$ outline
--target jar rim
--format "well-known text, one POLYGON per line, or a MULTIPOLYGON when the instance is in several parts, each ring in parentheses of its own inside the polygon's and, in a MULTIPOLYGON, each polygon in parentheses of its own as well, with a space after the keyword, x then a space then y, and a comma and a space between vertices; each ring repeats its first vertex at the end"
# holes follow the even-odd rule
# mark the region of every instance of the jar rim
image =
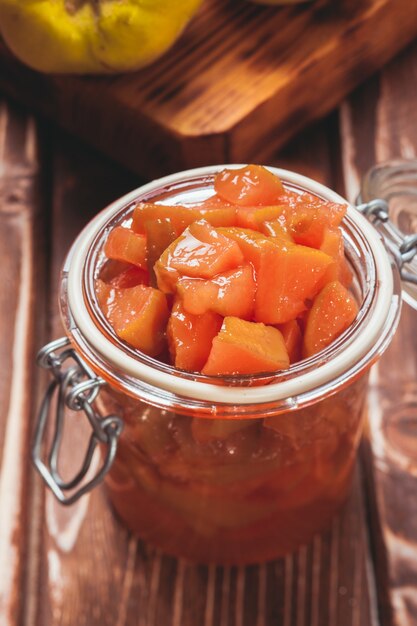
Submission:
POLYGON ((214 403, 244 410, 254 405, 283 404, 297 407, 310 403, 325 392, 333 392, 366 369, 381 354, 398 321, 400 305, 399 291, 386 250, 377 232, 361 214, 341 196, 320 183, 297 173, 274 167, 267 168, 288 184, 332 202, 348 204, 347 221, 369 247, 372 271, 369 280, 369 296, 359 312, 360 323, 355 324, 325 351, 314 357, 302 361, 279 375, 272 373, 274 381, 260 386, 235 386, 215 383, 216 377, 196 376, 166 365, 159 367, 158 362, 143 355, 132 356, 125 347, 116 345, 99 330, 85 301, 85 269, 89 253, 98 235, 116 216, 141 197, 156 193, 164 187, 211 176, 225 168, 240 168, 241 164, 230 164, 193 169, 161 178, 136 189, 117 200, 91 220, 75 241, 64 264, 61 303, 61 311, 68 335, 87 359, 92 367, 97 367, 107 382, 121 386, 128 394, 144 398, 160 406, 166 404, 168 396, 175 397, 180 406, 189 407, 201 403, 214 403))

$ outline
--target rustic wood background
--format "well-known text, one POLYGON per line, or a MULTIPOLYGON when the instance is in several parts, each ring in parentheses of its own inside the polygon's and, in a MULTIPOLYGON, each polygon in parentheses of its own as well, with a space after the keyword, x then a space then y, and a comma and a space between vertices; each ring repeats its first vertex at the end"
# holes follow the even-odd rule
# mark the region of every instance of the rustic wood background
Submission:
MULTIPOLYGON (((62 335, 55 302, 60 264, 73 237, 97 210, 141 181, 5 99, 0 100, 0 255, 2 276, 0 296, 0 350, 2 373, 0 380, 0 622, 1 626, 346 626, 415 626, 417 615, 417 314, 405 305, 400 328, 390 348, 373 371, 369 400, 369 431, 362 448, 353 494, 343 514, 334 522, 331 530, 286 558, 257 567, 239 568, 198 567, 147 549, 116 522, 108 508, 101 488, 69 509, 60 508, 32 470, 28 454, 34 411, 46 382, 33 366, 34 353, 46 339, 62 335)), ((354 198, 358 190, 360 178, 371 164, 392 156, 415 157, 417 148, 417 47, 416 43, 360 88, 329 117, 306 131, 269 162, 305 173, 354 198)), ((71 465, 84 433, 78 428, 68 434, 66 464, 71 465)))
POLYGON ((382 66, 417 35, 417 2, 413 0, 316 0, 306 5, 279 8, 262 6, 242 0, 205 0, 200 10, 176 45, 155 64, 135 74, 89 79, 82 77, 49 77, 24 68, 0 44, 0 87, 43 113, 140 174, 151 177, 200 165, 231 162, 263 162, 270 159, 274 151, 307 122, 322 116, 336 106, 358 84, 382 66))

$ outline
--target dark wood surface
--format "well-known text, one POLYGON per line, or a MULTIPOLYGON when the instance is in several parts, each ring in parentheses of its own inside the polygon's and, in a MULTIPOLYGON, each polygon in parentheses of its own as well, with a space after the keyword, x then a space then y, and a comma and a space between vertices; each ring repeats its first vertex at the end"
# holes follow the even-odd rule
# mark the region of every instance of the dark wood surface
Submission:
MULTIPOLYGON (((405 306, 396 339, 372 373, 369 400, 369 429, 362 448, 352 498, 329 532, 316 537, 312 544, 283 559, 264 565, 244 568, 207 568, 166 557, 138 543, 114 518, 100 488, 67 510, 59 506, 30 468, 28 453, 33 414, 45 381, 32 366, 35 349, 47 338, 61 335, 56 302, 59 268, 67 248, 83 224, 105 204, 142 181, 3 99, 0 103, 0 245, 4 285, 0 298, 2 377, 0 384, 0 626, 138 626, 413 626, 417 621, 417 523, 416 508, 417 478, 417 390, 417 314, 405 306)), ((269 162, 303 172, 355 198, 360 178, 372 163, 393 156, 414 156, 417 146, 417 89, 411 77, 417 74, 417 46, 412 47, 351 96, 338 111, 297 138, 269 162)), ((64 470, 76 460, 84 434, 79 428, 68 433, 64 470)))
POLYGON ((177 170, 214 163, 264 161, 292 135, 308 122, 322 116, 333 108, 358 84, 383 64, 417 35, 417 3, 409 0, 342 0, 316 1, 301 7, 264 7, 242 0, 206 0, 199 12, 175 47, 151 67, 130 75, 90 79, 70 77, 47 77, 24 68, 0 46, 0 85, 7 93, 15 95, 139 173, 152 177, 177 170))
MULTIPOLYGON (((417 624, 417 353, 417 313, 404 304, 399 328, 388 350, 372 372, 369 399, 370 428, 366 446, 366 469, 372 527, 372 538, 382 623, 406 626, 417 624)), ((357 195, 360 174, 377 161, 381 161, 397 156, 417 158, 417 87, 407 78, 417 73, 417 47, 416 44, 394 61, 370 84, 363 87, 344 105, 342 113, 343 163, 348 194, 352 199, 357 195)), ((411 224, 417 233, 417 214, 411 224)))
POLYGON ((2 99, 0 103, 0 255, 2 281, 0 304, 1 317, 0 352, 2 375, 0 381, 0 583, 0 623, 18 625, 23 617, 22 589, 30 568, 26 556, 35 526, 29 525, 28 496, 34 481, 29 461, 29 442, 31 430, 31 415, 34 409, 34 391, 37 377, 33 367, 33 359, 45 319, 40 308, 44 286, 40 279, 45 270, 45 255, 38 253, 47 243, 41 228, 42 202, 37 143, 36 125, 34 118, 11 109, 2 99))

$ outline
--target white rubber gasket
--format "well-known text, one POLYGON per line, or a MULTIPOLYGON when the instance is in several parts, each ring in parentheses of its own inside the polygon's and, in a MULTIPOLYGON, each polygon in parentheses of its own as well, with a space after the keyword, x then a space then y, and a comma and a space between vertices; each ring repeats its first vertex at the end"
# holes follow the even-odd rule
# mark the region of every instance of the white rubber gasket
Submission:
MULTIPOLYGON (((133 191, 111 204, 87 225, 76 241, 67 260, 68 280, 68 304, 76 325, 92 349, 96 351, 111 365, 131 376, 155 387, 184 397, 211 402, 233 404, 248 404, 266 403, 293 397, 317 388, 338 378, 371 351, 381 334, 389 314, 393 293, 393 278, 389 258, 377 232, 357 210, 348 204, 348 215, 360 229, 370 245, 374 256, 379 285, 371 324, 366 325, 365 332, 360 332, 344 350, 329 361, 295 378, 263 386, 247 387, 230 387, 195 381, 157 370, 134 358, 116 346, 99 331, 91 318, 84 301, 82 281, 84 265, 88 251, 97 233, 118 211, 136 200, 139 194, 147 194, 191 177, 202 177, 210 175, 225 168, 239 168, 243 165, 220 165, 185 171, 156 180, 133 191)), ((347 204, 345 199, 321 184, 299 174, 277 168, 267 168, 284 181, 302 188, 332 202, 347 204)))

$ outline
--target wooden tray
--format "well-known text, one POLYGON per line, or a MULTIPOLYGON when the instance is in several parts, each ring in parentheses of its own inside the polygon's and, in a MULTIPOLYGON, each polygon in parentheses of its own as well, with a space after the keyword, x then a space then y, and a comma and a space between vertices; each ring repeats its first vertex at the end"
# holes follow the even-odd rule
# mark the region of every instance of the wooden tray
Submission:
POLYGON ((199 13, 175 47, 151 67, 131 75, 100 78, 43 76, 22 66, 0 47, 0 88, 30 105, 130 168, 147 176, 154 176, 180 169, 221 162, 267 161, 275 149, 305 124, 329 111, 356 85, 382 65, 417 34, 417 3, 409 0, 336 0, 289 8, 262 7, 243 0, 206 0, 199 13))

